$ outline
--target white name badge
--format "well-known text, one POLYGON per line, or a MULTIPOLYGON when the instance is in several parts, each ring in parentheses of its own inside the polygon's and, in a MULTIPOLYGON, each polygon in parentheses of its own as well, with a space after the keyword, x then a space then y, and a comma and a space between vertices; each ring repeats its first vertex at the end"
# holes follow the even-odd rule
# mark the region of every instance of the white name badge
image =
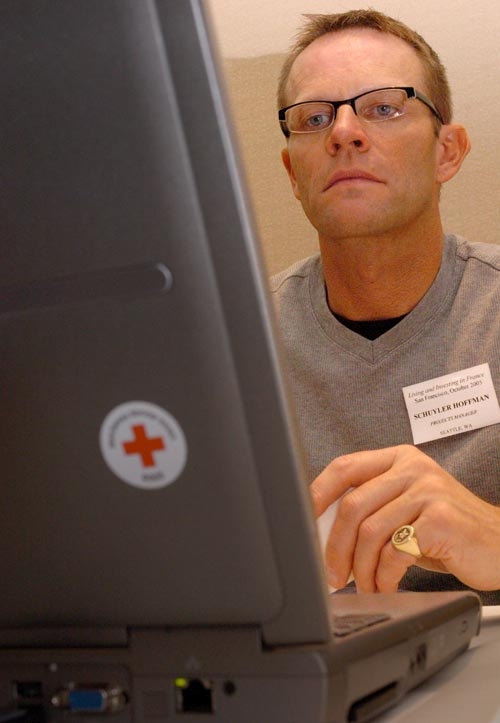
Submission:
POLYGON ((412 430, 414 445, 474 430, 500 422, 500 408, 488 364, 483 364, 471 368, 403 388, 403 392, 412 430))

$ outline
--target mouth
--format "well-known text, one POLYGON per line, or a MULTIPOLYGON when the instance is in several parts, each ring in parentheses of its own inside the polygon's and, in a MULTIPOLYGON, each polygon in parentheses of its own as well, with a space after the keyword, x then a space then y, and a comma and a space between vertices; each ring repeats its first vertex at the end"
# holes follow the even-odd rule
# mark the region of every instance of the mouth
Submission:
POLYGON ((374 175, 364 171, 356 169, 350 169, 343 171, 338 171, 331 176, 326 185, 324 191, 326 191, 335 186, 346 184, 380 183, 384 182, 374 175))

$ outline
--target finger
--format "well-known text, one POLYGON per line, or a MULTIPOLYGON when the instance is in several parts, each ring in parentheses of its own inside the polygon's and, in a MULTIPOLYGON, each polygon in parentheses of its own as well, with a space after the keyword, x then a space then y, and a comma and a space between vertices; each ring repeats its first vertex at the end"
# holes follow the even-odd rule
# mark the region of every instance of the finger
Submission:
POLYGON ((353 569, 356 580, 365 589, 375 588, 375 575, 381 549, 390 538, 397 527, 412 521, 418 516, 422 507, 422 502, 417 495, 404 495, 405 483, 396 475, 388 472, 347 493, 339 503, 336 517, 325 547, 326 566, 331 576, 337 574, 340 584, 353 569))
MULTIPOLYGON (((374 582, 376 591, 383 592, 393 592, 397 591, 400 581, 404 576, 409 568, 417 562, 417 558, 405 552, 395 550, 389 541, 383 547, 380 553, 379 563, 376 572, 374 582)), ((362 592, 368 591, 358 587, 362 592)))
POLYGON ((382 474, 393 466, 398 451, 398 447, 357 452, 335 458, 318 476, 310 485, 310 492, 316 517, 320 516, 331 504, 337 500, 351 487, 357 487, 382 474))
POLYGON ((390 501, 361 523, 358 530, 352 565, 357 582, 363 590, 377 590, 377 577, 382 551, 390 541, 395 531, 403 525, 414 524, 423 510, 425 501, 403 493, 390 501))
POLYGON ((390 450, 395 453, 394 462, 390 469, 348 493, 339 504, 338 514, 331 532, 327 549, 328 556, 327 567, 343 578, 348 568, 353 570, 358 585, 364 590, 376 590, 376 577, 381 551, 396 529, 402 525, 413 523, 421 514, 432 497, 444 493, 435 476, 435 463, 413 447, 401 446, 390 450))
MULTIPOLYGON (((324 551, 326 564, 331 584, 337 587, 343 587, 352 570, 356 579, 361 572, 366 579, 374 570, 378 561, 379 547, 376 543, 378 539, 370 534, 371 518, 365 519, 367 514, 385 504, 392 498, 387 486, 377 484, 380 478, 367 483, 361 488, 355 488, 346 493, 337 506, 336 515, 327 538, 324 551), (362 543, 363 552, 359 552, 360 538, 360 529, 366 530, 369 545, 362 543), (367 487, 375 486, 374 495, 367 494, 367 487), (362 566, 355 562, 363 559, 363 555, 369 555, 362 566), (384 491, 379 495, 379 489, 384 491)), ((384 536, 382 543, 386 540, 384 536)))
POLYGON ((381 548, 378 561, 372 578, 368 576, 368 583, 359 572, 358 589, 363 592, 391 592, 397 590, 400 581, 410 566, 415 565, 428 570, 446 572, 446 568, 441 561, 432 559, 429 555, 427 544, 421 543, 421 538, 425 540, 427 536, 422 532, 426 526, 421 524, 422 517, 417 523, 413 525, 418 545, 422 554, 418 557, 393 546, 391 541, 386 542, 381 548))

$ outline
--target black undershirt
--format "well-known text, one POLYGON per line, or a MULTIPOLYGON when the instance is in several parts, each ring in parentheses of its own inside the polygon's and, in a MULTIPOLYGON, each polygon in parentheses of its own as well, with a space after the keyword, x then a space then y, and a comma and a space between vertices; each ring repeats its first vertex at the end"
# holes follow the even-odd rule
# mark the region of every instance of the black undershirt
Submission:
POLYGON ((334 314, 335 318, 345 326, 356 333, 370 340, 374 340, 381 336, 392 328, 403 319, 405 315, 394 318, 388 319, 361 321, 356 321, 348 319, 338 314, 334 314))

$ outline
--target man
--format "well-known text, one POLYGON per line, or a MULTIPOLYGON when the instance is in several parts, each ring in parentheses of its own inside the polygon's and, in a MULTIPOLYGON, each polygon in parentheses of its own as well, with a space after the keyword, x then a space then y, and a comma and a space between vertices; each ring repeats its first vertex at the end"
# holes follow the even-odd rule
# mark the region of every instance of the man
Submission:
POLYGON ((325 553, 330 584, 341 589, 353 571, 358 591, 477 588, 486 603, 500 604, 500 413, 496 396, 500 389, 500 247, 443 235, 439 209, 440 187, 457 173, 470 148, 465 128, 452 122, 448 83, 439 58, 420 36, 402 24, 374 11, 354 11, 333 16, 313 16, 284 64, 279 90, 280 122, 288 141, 282 156, 295 195, 318 233, 320 255, 297 264, 273 278, 273 290, 312 481, 311 492, 318 517, 335 502, 338 510, 325 553))

